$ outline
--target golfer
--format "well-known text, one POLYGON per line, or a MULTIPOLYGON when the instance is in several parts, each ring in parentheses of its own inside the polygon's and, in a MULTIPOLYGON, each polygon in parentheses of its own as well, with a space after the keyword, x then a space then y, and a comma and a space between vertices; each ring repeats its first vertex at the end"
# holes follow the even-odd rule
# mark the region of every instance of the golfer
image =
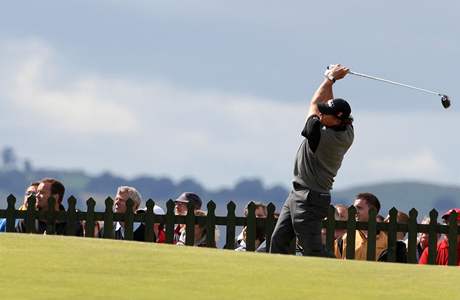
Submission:
POLYGON ((305 138, 301 144, 296 156, 292 189, 283 206, 272 236, 270 253, 288 253, 289 246, 294 237, 298 238, 299 245, 303 248, 303 255, 312 256, 326 256, 327 254, 322 244, 321 237, 321 220, 326 217, 331 200, 330 191, 345 154, 352 144, 354 137, 350 105, 344 99, 334 98, 332 88, 335 81, 345 77, 349 69, 340 65, 333 65, 325 74, 325 78, 315 93, 312 98, 306 123, 301 135, 305 138))

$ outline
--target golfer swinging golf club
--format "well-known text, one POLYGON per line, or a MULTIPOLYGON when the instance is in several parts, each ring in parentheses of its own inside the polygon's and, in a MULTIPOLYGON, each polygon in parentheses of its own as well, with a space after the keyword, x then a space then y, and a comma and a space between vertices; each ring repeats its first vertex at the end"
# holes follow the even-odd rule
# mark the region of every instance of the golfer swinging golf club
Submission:
POLYGON ((350 70, 342 65, 333 65, 325 74, 325 78, 315 93, 312 98, 306 123, 301 135, 305 138, 301 144, 296 156, 294 171, 293 187, 283 206, 272 236, 270 252, 287 254, 290 243, 294 237, 298 238, 300 245, 303 249, 303 255, 310 256, 324 256, 328 255, 321 242, 321 221, 327 214, 331 199, 330 194, 334 180, 345 154, 352 144, 354 137, 350 105, 343 99, 333 97, 333 85, 335 81, 344 78, 350 70))

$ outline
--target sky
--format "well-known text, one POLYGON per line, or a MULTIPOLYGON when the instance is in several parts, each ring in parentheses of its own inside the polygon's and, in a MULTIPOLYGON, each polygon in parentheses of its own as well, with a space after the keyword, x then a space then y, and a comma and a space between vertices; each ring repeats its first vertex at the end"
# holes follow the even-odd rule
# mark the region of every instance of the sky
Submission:
POLYGON ((345 158, 334 187, 340 189, 362 184, 403 180, 413 180, 454 185, 460 184, 460 157, 456 154, 460 146, 457 130, 460 126, 458 73, 460 46, 460 1, 254 1, 184 0, 180 1, 114 0, 20 1, 3 2, 0 16, 0 147, 12 146, 20 157, 30 159, 36 167, 79 169, 96 175, 107 171, 130 178, 141 175, 166 176, 176 180, 194 178, 209 188, 230 187, 242 178, 260 178, 268 185, 289 185, 295 157, 311 96, 321 82, 325 66, 338 62, 357 71, 445 93, 452 98, 452 108, 443 110, 439 97, 349 75, 334 85, 334 96, 347 99, 351 103, 355 122, 355 142, 345 158))

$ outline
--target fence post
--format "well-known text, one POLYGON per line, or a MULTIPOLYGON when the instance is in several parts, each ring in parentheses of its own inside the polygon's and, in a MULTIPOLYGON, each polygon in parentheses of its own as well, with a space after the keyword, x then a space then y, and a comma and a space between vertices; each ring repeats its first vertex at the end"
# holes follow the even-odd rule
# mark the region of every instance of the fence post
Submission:
POLYGON ((327 223, 326 232, 326 250, 332 254, 334 253, 334 247, 335 227, 335 210, 334 206, 330 205, 328 209, 327 223))
POLYGON ((95 216, 94 211, 96 202, 93 198, 89 198, 86 202, 87 205, 87 209, 85 221, 85 237, 94 237, 95 220, 95 216))
POLYGON ((195 208, 192 202, 188 202, 187 205, 186 226, 186 242, 185 244, 189 246, 193 246, 195 243, 195 214, 194 212, 195 208))
POLYGON ((50 197, 48 200, 48 210, 46 213, 46 234, 49 235, 54 235, 55 233, 56 220, 55 219, 55 208, 56 200, 54 197, 50 197))
POLYGON ((25 229, 26 233, 35 233, 36 229, 35 225, 37 213, 36 208, 36 195, 32 195, 28 198, 27 203, 27 212, 25 220, 25 229))
POLYGON ((126 202, 126 210, 124 214, 123 226, 124 230, 124 235, 123 239, 126 240, 133 240, 133 224, 134 214, 133 210, 134 202, 130 197, 126 202))
POLYGON ((6 232, 14 232, 15 230, 16 217, 15 214, 15 208, 16 198, 11 194, 7 197, 7 201, 6 220, 6 232))
POLYGON ((207 233, 206 238, 207 236, 207 242, 206 240, 207 247, 216 247, 215 232, 216 223, 216 219, 215 214, 216 204, 211 200, 207 205, 208 212, 207 213, 207 218, 206 229, 207 233))
POLYGON ((256 228, 255 206, 254 202, 251 201, 248 205, 248 211, 246 221, 246 251, 255 251, 256 228))
POLYGON ((169 201, 168 199, 166 206, 167 206, 166 223, 166 243, 170 244, 174 244, 175 218, 175 212, 174 214, 175 205, 174 201, 170 199, 169 201))
POLYGON ((416 209, 414 208, 412 209, 411 209, 409 213, 408 234, 408 263, 416 264, 418 263, 417 259, 416 250, 417 252, 416 246, 417 248, 417 217, 418 213, 416 209))
POLYGON ((68 205, 66 225, 66 230, 65 235, 69 236, 73 235, 72 236, 76 235, 76 229, 77 231, 76 224, 77 226, 76 206, 76 197, 72 196, 68 198, 68 205))
POLYGON ((271 202, 270 202, 267 207, 267 217, 265 220, 265 228, 266 252, 268 253, 270 249, 271 241, 271 237, 273 233, 275 225, 275 221, 274 214, 276 209, 275 205, 271 202))
POLYGON ((236 219, 235 212, 236 206, 234 202, 230 201, 227 205, 227 214, 226 235, 226 243, 225 248, 227 249, 234 250, 235 248, 235 235, 236 219))
POLYGON ((370 261, 375 261, 376 259, 376 245, 377 225, 376 218, 377 214, 377 210, 373 207, 371 207, 369 211, 368 228, 368 234, 367 255, 367 260, 370 261))
POLYGON ((155 217, 154 210, 155 202, 151 199, 150 198, 146 203, 147 210, 146 211, 144 215, 145 230, 145 234, 144 238, 146 242, 155 242, 154 225, 154 215, 155 217))
POLYGON ((113 204, 114 202, 109 196, 105 201, 104 223, 104 230, 103 237, 107 239, 112 239, 114 238, 114 234, 113 225, 114 227, 113 220, 113 204))
POLYGON ((356 221, 355 217, 356 213, 356 209, 354 206, 350 206, 348 209, 347 233, 346 244, 346 258, 349 259, 354 259, 355 257, 355 248, 356 226, 356 221))
POLYGON ((429 237, 429 241, 428 248, 429 246, 428 256, 428 264, 434 265, 436 263, 437 251, 437 233, 438 235, 437 229, 438 225, 437 222, 438 212, 434 209, 430 211, 429 237))
POLYGON ((453 266, 457 265, 457 254, 458 232, 457 213, 454 211, 449 217, 449 226, 448 241, 449 245, 448 254, 448 265, 453 266))
POLYGON ((397 215, 398 211, 394 206, 389 212, 390 218, 389 222, 388 239, 388 257, 387 261, 390 262, 394 262, 396 261, 396 257, 397 229, 397 215))

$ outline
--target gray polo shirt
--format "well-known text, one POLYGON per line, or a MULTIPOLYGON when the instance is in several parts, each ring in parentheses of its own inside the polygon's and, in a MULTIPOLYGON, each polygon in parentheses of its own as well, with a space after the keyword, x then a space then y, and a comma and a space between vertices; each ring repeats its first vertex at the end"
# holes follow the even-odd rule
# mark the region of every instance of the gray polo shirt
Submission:
POLYGON ((354 130, 352 125, 347 125, 340 128, 332 128, 326 127, 321 124, 318 116, 313 115, 308 118, 302 134, 305 138, 299 148, 296 157, 294 169, 294 177, 293 182, 306 188, 319 192, 329 192, 332 188, 335 177, 342 163, 343 157, 352 144, 354 137, 354 130))

